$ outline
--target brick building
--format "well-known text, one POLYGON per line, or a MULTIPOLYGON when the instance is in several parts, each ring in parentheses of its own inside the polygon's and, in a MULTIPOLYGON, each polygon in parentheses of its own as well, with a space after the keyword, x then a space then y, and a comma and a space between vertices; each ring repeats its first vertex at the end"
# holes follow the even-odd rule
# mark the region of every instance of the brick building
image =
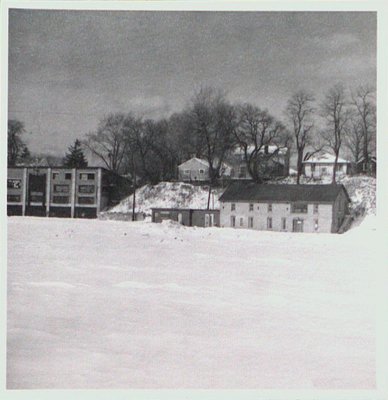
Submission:
POLYGON ((251 182, 234 182, 226 190, 220 198, 221 205, 220 216, 220 227, 246 228, 260 230, 292 232, 338 232, 343 224, 348 218, 348 207, 350 199, 344 185, 290 185, 258 184, 251 182))
POLYGON ((15 167, 8 168, 7 185, 7 215, 32 215, 39 216, 95 218, 99 212, 116 203, 128 193, 129 185, 125 179, 101 167, 88 167, 80 169, 71 169, 63 167, 15 167))

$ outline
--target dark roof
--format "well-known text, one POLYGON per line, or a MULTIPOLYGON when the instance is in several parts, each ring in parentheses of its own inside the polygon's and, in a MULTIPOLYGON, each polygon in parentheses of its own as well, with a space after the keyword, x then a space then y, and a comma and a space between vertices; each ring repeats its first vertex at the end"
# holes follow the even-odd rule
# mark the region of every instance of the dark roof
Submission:
POLYGON ((252 182, 233 182, 227 188, 220 198, 220 202, 239 201, 259 201, 290 202, 299 201, 329 203, 334 202, 342 189, 350 202, 350 199, 344 185, 325 184, 317 185, 313 184, 307 185, 285 184, 259 184, 252 182))

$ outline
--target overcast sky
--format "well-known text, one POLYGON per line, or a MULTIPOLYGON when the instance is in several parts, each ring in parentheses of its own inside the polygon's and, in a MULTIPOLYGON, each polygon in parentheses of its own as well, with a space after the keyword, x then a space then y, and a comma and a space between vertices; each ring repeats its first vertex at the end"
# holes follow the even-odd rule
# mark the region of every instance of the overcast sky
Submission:
POLYGON ((313 91, 319 99, 332 84, 340 81, 351 89, 360 84, 376 84, 376 13, 325 12, 179 12, 10 10, 9 21, 9 117, 24 121, 28 133, 25 138, 32 152, 46 152, 63 155, 76 138, 83 138, 86 133, 95 130, 99 120, 106 113, 120 111, 133 111, 152 118, 159 118, 181 110, 200 86, 207 85, 225 89, 231 101, 248 101, 267 109, 277 117, 282 117, 287 100, 296 89, 305 88, 313 91))

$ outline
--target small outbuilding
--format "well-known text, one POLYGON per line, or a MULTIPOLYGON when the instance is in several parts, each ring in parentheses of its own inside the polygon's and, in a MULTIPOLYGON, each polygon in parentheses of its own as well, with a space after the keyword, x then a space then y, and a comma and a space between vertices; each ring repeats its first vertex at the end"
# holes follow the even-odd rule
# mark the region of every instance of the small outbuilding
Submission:
POLYGON ((220 212, 220 227, 246 228, 260 230, 291 232, 318 232, 335 233, 341 231, 349 221, 349 207, 350 199, 344 185, 295 185, 273 184, 259 184, 252 182, 233 182, 226 190, 220 198, 221 207, 220 212))
POLYGON ((214 209, 190 209, 168 208, 152 208, 152 222, 159 223, 165 220, 170 220, 175 221, 185 226, 209 227, 216 226, 220 226, 220 210, 214 209))

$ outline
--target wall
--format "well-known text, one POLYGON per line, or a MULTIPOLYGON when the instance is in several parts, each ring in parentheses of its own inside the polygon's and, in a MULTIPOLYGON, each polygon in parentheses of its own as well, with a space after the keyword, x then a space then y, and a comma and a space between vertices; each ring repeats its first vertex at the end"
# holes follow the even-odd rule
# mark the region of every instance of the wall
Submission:
POLYGON ((190 210, 166 209, 153 209, 152 212, 152 222, 160 223, 164 220, 167 220, 178 221, 178 215, 181 214, 182 216, 182 225, 189 226, 190 226, 190 210))
POLYGON ((25 176, 23 168, 9 168, 7 176, 7 203, 14 205, 22 205, 23 201, 23 187, 25 187, 25 176))
MULTIPOLYGON (((220 226, 220 211, 218 210, 193 210, 192 213, 192 226, 205 227, 206 225, 206 215, 213 215, 213 226, 220 226)), ((210 216, 209 218, 208 222, 210 220, 210 216)))
POLYGON ((333 206, 332 219, 332 232, 337 232, 339 229, 345 217, 348 213, 348 207, 349 203, 347 198, 343 190, 341 190, 336 199, 333 206))
POLYGON ((290 203, 272 203, 272 211, 268 211, 268 203, 261 203, 235 202, 235 211, 231 211, 231 202, 226 202, 221 204, 220 221, 220 227, 231 227, 231 216, 236 216, 236 228, 248 228, 248 218, 253 216, 253 229, 258 230, 262 230, 283 231, 292 232, 293 228, 293 219, 298 218, 303 219, 303 232, 315 232, 315 220, 318 220, 318 228, 317 232, 331 232, 332 204, 318 204, 318 213, 314 214, 314 204, 308 204, 307 213, 291 213, 291 207, 290 203), (267 218, 272 217, 272 229, 267 229, 267 218), (286 229, 282 229, 282 218, 286 218, 286 229), (249 211, 249 204, 253 204, 253 211, 249 211))
MULTIPOLYGON (((307 177, 319 178, 324 175, 329 175, 330 177, 333 173, 333 164, 324 163, 320 164, 321 163, 315 163, 315 170, 313 173, 310 163, 306 163, 305 165, 304 163, 304 175, 307 177)), ((337 167, 338 168, 337 173, 338 176, 347 174, 348 171, 347 164, 338 164, 337 167)))

